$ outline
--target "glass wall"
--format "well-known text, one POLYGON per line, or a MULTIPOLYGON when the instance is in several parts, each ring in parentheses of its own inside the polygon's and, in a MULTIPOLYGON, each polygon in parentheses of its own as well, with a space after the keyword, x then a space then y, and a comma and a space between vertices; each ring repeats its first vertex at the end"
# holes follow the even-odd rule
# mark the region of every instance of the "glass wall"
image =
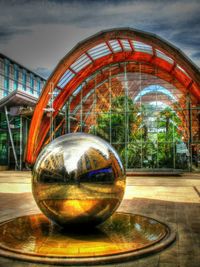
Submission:
POLYGON ((127 169, 149 169, 166 168, 190 170, 196 170, 200 168, 199 156, 200 142, 200 107, 195 105, 191 100, 190 96, 178 81, 169 82, 169 73, 161 76, 158 69, 149 65, 135 62, 128 62, 115 65, 108 66, 85 80, 76 90, 64 107, 66 116, 65 132, 88 132, 99 136, 105 139, 114 146, 119 153, 127 169))
POLYGON ((0 166, 5 165, 12 169, 16 169, 18 164, 18 169, 23 169, 25 165, 24 158, 24 157, 28 135, 28 131, 30 124, 31 119, 30 117, 17 115, 18 116, 11 116, 8 114, 10 124, 10 128, 12 136, 14 146, 14 150, 16 155, 17 160, 17 164, 15 158, 12 145, 9 134, 8 129, 6 118, 4 112, 0 112, 0 166))
POLYGON ((8 144, 7 139, 8 141, 8 135, 6 122, 5 115, 2 113, 0 113, 0 144, 0 165, 7 165, 8 159, 8 144))
POLYGON ((34 73, 29 71, 16 63, 13 62, 7 58, 0 57, 0 99, 7 96, 12 92, 16 90, 26 91, 28 93, 37 97, 41 94, 41 90, 45 82, 45 80, 41 78, 41 77, 34 73))

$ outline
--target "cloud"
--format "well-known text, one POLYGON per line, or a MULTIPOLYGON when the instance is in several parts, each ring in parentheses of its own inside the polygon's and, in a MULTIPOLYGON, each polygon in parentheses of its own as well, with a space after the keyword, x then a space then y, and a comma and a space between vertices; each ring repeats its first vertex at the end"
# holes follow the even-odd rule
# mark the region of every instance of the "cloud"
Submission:
POLYGON ((87 37, 97 32, 108 28, 125 27, 130 27, 154 33, 162 37, 175 45, 199 64, 199 59, 194 55, 199 51, 200 37, 200 19, 199 15, 200 5, 200 1, 196 0, 192 0, 188 1, 184 0, 170 0, 166 1, 162 0, 123 0, 72 0, 68 1, 60 0, 28 0, 20 0, 12 1, 0 0, 0 49, 17 60, 21 59, 23 64, 35 69, 40 67, 46 69, 53 69, 59 60, 78 42, 87 37))
POLYGON ((14 33, 15 35, 15 31, 13 30, 11 30, 7 28, 0 26, 0 42, 6 42, 11 38, 14 33))
POLYGON ((192 55, 194 58, 200 59, 200 51, 195 53, 192 55))
POLYGON ((192 54, 191 52, 191 58, 193 59, 197 66, 200 66, 200 52, 196 52, 192 54))
POLYGON ((30 30, 24 29, 18 29, 17 27, 17 29, 13 27, 5 27, 0 25, 0 43, 6 43, 10 40, 11 40, 13 36, 20 34, 25 34, 30 30))
POLYGON ((42 67, 38 67, 38 68, 32 70, 35 72, 40 75, 44 78, 47 79, 50 75, 52 71, 52 70, 42 67))

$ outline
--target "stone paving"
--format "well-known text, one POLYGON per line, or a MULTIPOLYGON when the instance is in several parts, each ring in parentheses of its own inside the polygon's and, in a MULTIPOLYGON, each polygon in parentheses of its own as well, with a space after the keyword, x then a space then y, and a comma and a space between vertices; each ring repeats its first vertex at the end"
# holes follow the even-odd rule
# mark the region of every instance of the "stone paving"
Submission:
MULTIPOLYGON (((128 267, 132 266, 141 267, 200 267, 200 173, 188 173, 178 177, 173 176, 155 177, 146 177, 136 176, 127 178, 127 185, 124 199, 119 209, 121 211, 130 212, 138 214, 146 215, 167 223, 177 230, 177 238, 176 242, 166 249, 159 253, 134 261, 105 266, 128 267)), ((16 217, 28 214, 34 214, 39 212, 31 193, 31 172, 2 171, 0 174, 0 221, 4 221, 16 217)), ((46 267, 50 265, 36 264, 28 262, 18 261, 0 257, 0 267, 46 267)))

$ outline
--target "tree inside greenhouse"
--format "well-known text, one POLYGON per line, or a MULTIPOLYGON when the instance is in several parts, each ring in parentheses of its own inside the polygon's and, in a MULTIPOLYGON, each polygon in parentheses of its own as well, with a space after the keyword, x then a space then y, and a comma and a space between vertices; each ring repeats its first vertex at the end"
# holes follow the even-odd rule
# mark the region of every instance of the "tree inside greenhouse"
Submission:
POLYGON ((159 108, 150 103, 145 103, 141 104, 133 101, 130 97, 124 96, 119 96, 112 99, 111 108, 109 112, 105 113, 99 113, 97 116, 97 120, 96 125, 92 127, 90 132, 104 138, 114 146, 120 155, 127 169, 128 168, 173 168, 177 162, 182 169, 184 164, 184 159, 176 156, 177 144, 183 144, 182 139, 182 133, 180 129, 181 123, 180 119, 172 107, 168 106, 159 108))

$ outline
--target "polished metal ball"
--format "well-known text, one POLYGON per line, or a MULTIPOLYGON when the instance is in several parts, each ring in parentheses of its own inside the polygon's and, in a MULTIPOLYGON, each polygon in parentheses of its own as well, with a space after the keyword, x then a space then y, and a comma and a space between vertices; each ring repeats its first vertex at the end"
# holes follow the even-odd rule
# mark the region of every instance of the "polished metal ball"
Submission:
POLYGON ((60 225, 76 226, 81 224, 92 225, 94 226, 101 223, 111 216, 117 208, 122 200, 125 188, 125 172, 119 156, 112 146, 100 138, 92 135, 81 133, 76 133, 72 134, 67 134, 59 137, 46 146, 39 155, 33 169, 32 189, 35 200, 42 212, 51 220, 60 225))

